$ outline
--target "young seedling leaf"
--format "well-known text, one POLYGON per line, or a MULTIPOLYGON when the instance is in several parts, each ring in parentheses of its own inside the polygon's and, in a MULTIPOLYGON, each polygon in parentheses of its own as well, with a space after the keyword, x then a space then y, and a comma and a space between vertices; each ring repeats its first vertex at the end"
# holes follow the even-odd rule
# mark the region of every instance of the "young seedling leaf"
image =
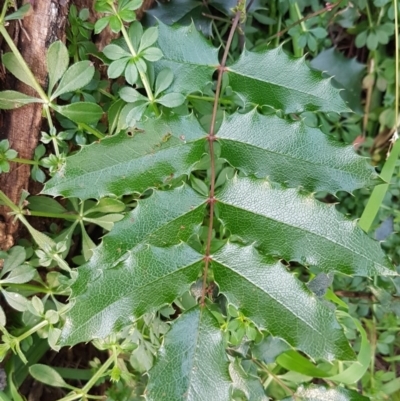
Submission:
POLYGON ((52 94, 51 99, 52 100, 63 94, 68 92, 72 92, 85 86, 90 82, 93 77, 95 71, 94 67, 90 61, 87 60, 74 63, 63 75, 56 91, 52 94))
POLYGON ((61 78, 67 70, 69 63, 69 57, 68 50, 64 44, 60 41, 54 41, 50 46, 47 52, 46 57, 47 67, 49 75, 49 80, 48 93, 51 94, 55 85, 61 78))

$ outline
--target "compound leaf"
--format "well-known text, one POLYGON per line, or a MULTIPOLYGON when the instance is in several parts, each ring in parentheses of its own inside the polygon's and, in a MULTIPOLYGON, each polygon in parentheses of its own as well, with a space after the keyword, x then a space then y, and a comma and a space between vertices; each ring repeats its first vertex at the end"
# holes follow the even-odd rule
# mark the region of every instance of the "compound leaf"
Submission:
POLYGON ((138 201, 137 207, 120 222, 115 223, 114 228, 104 239, 102 244, 97 248, 89 262, 78 269, 79 275, 72 288, 72 308, 69 312, 61 336, 61 343, 70 345, 95 338, 105 337, 133 319, 172 301, 186 291, 200 274, 203 255, 199 254, 185 243, 202 221, 206 205, 206 198, 202 197, 186 185, 170 191, 155 191, 149 198, 138 201))
POLYGON ((325 306, 299 281, 280 263, 259 254, 253 246, 242 247, 236 244, 229 243, 212 256, 212 263, 215 280, 223 294, 227 297, 228 301, 253 321, 261 328, 268 330, 272 335, 282 338, 293 347, 302 351, 313 358, 331 360, 335 359, 348 360, 354 359, 354 355, 335 317, 334 312, 325 306))
POLYGON ((343 145, 324 135, 319 129, 307 127, 303 122, 290 122, 275 116, 265 116, 253 111, 246 114, 235 114, 225 118, 218 132, 218 139, 221 144, 221 157, 226 159, 230 164, 246 173, 262 178, 268 177, 272 181, 282 183, 291 187, 301 186, 311 192, 322 191, 328 191, 334 193, 340 190, 350 191, 373 184, 376 180, 377 175, 366 159, 357 155, 352 147, 343 145))
POLYGON ((225 350, 223 337, 216 320, 207 308, 196 307, 186 312, 174 322, 171 329, 166 335, 157 360, 154 366, 149 372, 149 381, 146 393, 146 399, 150 401, 169 400, 201 401, 208 400, 231 401, 231 382, 228 369, 229 365, 225 350))
POLYGON ((379 243, 370 238, 357 226, 356 222, 348 220, 335 210, 335 206, 324 204, 316 200, 309 194, 303 194, 295 189, 286 189, 265 180, 235 177, 216 195, 217 201, 216 205, 218 217, 229 231, 246 243, 255 243, 264 252, 276 258, 299 262, 306 266, 316 266, 325 272, 336 271, 344 274, 365 276, 378 274, 387 275, 396 275, 380 247, 379 243))
POLYGON ((194 165, 205 151, 205 133, 193 115, 183 117, 175 116, 156 119, 149 119, 138 125, 139 129, 132 138, 124 132, 112 137, 85 147, 77 154, 67 159, 65 170, 46 183, 44 193, 52 195, 75 196, 82 199, 93 198, 99 198, 109 195, 123 195, 135 192, 141 192, 150 187, 156 187, 166 182, 173 177, 189 173, 194 165))

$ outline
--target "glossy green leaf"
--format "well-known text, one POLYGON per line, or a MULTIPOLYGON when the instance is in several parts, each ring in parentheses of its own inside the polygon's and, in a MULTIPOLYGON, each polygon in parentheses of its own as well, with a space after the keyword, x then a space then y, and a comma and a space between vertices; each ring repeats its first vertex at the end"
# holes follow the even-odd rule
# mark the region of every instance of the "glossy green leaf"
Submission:
POLYGON ((74 196, 84 199, 91 198, 98 198, 112 194, 117 196, 137 192, 141 192, 150 187, 155 187, 167 182, 173 177, 188 174, 205 151, 205 134, 194 115, 182 117, 177 116, 167 117, 162 116, 158 119, 149 119, 138 125, 138 130, 132 138, 124 133, 106 139, 83 148, 79 153, 67 159, 66 169, 46 183, 44 193, 53 195, 74 196))
POLYGON ((11 90, 0 91, 0 109, 9 110, 18 108, 31 103, 44 103, 41 99, 29 96, 19 92, 11 90))
POLYGON ((267 330, 274 336, 282 338, 293 347, 302 351, 313 358, 331 360, 335 359, 348 360, 354 359, 354 355, 335 317, 334 312, 325 306, 299 281, 280 263, 259 254, 253 246, 242 247, 235 244, 229 243, 211 257, 214 276, 221 292, 226 295, 228 301, 236 307, 260 327, 267 330))
POLYGON ((308 127, 302 122, 289 122, 275 116, 265 116, 253 111, 246 114, 235 114, 225 118, 218 132, 218 139, 221 144, 221 157, 226 159, 230 164, 248 174, 263 178, 267 177, 272 181, 283 183, 291 187, 301 186, 311 192, 324 191, 335 193, 339 190, 349 191, 370 185, 377 181, 377 175, 366 159, 357 155, 352 146, 345 146, 325 135, 318 129, 308 127))
POLYGON ((335 210, 334 205, 327 205, 315 200, 311 194, 303 194, 295 189, 286 189, 265 180, 235 177, 218 193, 216 205, 218 216, 227 229, 244 243, 254 243, 263 251, 276 258, 299 262, 306 266, 316 266, 326 272, 335 271, 350 275, 352 274, 364 276, 379 274, 386 275, 396 275, 392 265, 383 252, 379 243, 368 236, 357 226, 356 222, 348 220, 335 210))
POLYGON ((31 76, 26 73, 24 68, 21 65, 17 58, 13 53, 9 52, 10 53, 5 53, 2 57, 2 62, 9 72, 22 82, 34 89, 37 84, 35 80, 31 76))
POLYGON ((301 386, 296 392, 296 397, 290 397, 286 398, 282 401, 297 401, 300 396, 302 401, 369 401, 369 398, 361 395, 358 392, 340 387, 334 388, 327 388, 320 386, 312 385, 308 387, 301 386))
POLYGON ((46 56, 47 67, 49 76, 49 81, 48 92, 51 93, 55 85, 61 78, 67 70, 69 63, 69 56, 67 47, 60 41, 54 41, 49 47, 46 56))
POLYGON ((90 61, 86 60, 85 61, 81 61, 74 64, 68 69, 62 77, 58 87, 51 97, 52 100, 63 94, 68 92, 72 92, 85 86, 90 82, 93 77, 94 73, 94 66, 90 61))
POLYGON ((170 400, 203 401, 207 400, 230 401, 231 383, 228 370, 228 361, 225 352, 225 346, 222 335, 217 322, 207 308, 196 307, 186 312, 175 321, 170 330, 166 335, 155 365, 149 372, 149 380, 146 392, 146 399, 150 401, 170 400))
POLYGON ((61 106, 53 104, 50 106, 57 112, 71 120, 77 123, 81 123, 90 124, 97 123, 100 119, 103 113, 102 108, 98 104, 86 102, 79 102, 61 106))
POLYGON ((282 110, 286 113, 292 113, 304 111, 346 112, 350 110, 339 95, 339 90, 333 87, 329 79, 322 79, 320 72, 310 70, 306 64, 304 58, 296 59, 287 55, 281 46, 277 49, 256 53, 245 50, 238 61, 228 67, 229 83, 233 90, 239 94, 246 103, 269 106, 277 110, 282 110))
POLYGON ((73 294, 72 302, 73 306, 69 312, 61 337, 63 345, 76 343, 106 336, 123 325, 149 311, 171 302, 187 290, 200 274, 203 256, 192 249, 185 242, 202 221, 206 205, 206 198, 199 195, 186 185, 170 191, 155 191, 149 198, 139 201, 137 207, 121 221, 116 223, 111 233, 104 237, 103 242, 95 251, 89 263, 78 269, 79 275, 72 288, 73 294))
POLYGON ((184 95, 202 90, 207 83, 212 81, 212 77, 213 73, 219 64, 218 57, 218 51, 208 42, 201 35, 193 25, 186 27, 170 27, 161 23, 160 22, 158 44, 162 51, 164 56, 155 66, 157 72, 167 68, 171 69, 174 73, 174 81, 167 91, 170 92, 180 93, 184 95))

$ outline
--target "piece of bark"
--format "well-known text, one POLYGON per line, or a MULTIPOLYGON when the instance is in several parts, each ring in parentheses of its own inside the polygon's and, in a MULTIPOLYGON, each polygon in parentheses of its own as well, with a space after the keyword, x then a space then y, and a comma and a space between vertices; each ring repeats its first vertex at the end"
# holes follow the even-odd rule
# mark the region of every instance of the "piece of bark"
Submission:
MULTIPOLYGON (((65 41, 65 28, 67 19, 69 0, 31 0, 31 11, 21 22, 22 26, 16 39, 16 44, 24 59, 30 67, 34 75, 43 88, 47 88, 46 54, 47 49, 52 42, 59 39, 65 41)), ((42 108, 40 104, 33 104, 3 114, 2 136, 9 140, 11 148, 17 151, 19 157, 31 159, 39 139, 42 123, 42 108)), ((28 189, 30 166, 11 163, 11 169, 9 173, 0 175, 0 189, 17 205, 23 189, 28 189)), ((10 238, 15 238, 19 225, 13 222, 13 216, 8 215, 9 210, 4 207, 0 207, 0 215, 6 224, 4 235, 5 240, 0 244, 0 249, 8 249, 11 243, 10 238)), ((13 89, 32 96, 38 96, 35 90, 17 80, 13 89)))

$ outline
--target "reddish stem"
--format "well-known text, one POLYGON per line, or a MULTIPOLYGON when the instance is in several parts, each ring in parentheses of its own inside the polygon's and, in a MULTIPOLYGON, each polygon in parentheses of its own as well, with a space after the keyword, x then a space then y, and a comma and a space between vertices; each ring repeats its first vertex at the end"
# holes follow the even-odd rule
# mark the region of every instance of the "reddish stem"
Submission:
POLYGON ((215 193, 215 178, 216 180, 214 147, 215 135, 215 126, 220 94, 221 94, 222 80, 223 75, 226 70, 226 63, 233 37, 240 20, 241 15, 241 11, 238 10, 233 20, 226 46, 221 62, 218 68, 218 75, 214 101, 212 117, 209 132, 207 137, 209 144, 211 171, 211 178, 209 200, 209 215, 210 215, 207 239, 204 262, 205 260, 205 266, 203 276, 202 294, 201 295, 200 305, 204 306, 205 297, 207 292, 207 278, 211 257, 210 253, 211 249, 212 236, 214 215, 215 193))

